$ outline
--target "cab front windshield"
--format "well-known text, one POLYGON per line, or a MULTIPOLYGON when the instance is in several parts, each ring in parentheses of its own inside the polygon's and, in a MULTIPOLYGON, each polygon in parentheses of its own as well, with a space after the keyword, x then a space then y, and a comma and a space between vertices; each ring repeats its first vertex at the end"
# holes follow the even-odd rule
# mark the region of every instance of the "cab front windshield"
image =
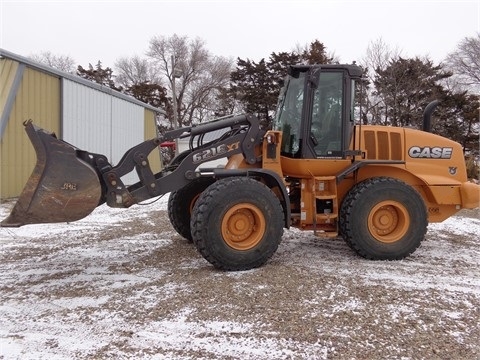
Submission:
POLYGON ((304 94, 305 74, 304 72, 300 72, 297 77, 287 77, 283 88, 280 94, 275 118, 273 124, 273 129, 279 131, 283 132, 281 151, 285 153, 294 154, 298 152, 300 145, 300 126, 303 106, 304 94))

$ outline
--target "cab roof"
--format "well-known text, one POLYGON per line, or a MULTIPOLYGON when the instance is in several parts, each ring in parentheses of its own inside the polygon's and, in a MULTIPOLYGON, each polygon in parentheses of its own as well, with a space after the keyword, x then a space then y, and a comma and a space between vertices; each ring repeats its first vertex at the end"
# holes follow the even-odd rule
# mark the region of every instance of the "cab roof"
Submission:
POLYGON ((290 65, 288 70, 288 74, 293 76, 301 72, 307 72, 314 69, 319 69, 319 70, 323 69, 330 70, 346 70, 351 78, 360 78, 363 74, 362 68, 357 65, 351 64, 314 64, 312 65, 290 65))

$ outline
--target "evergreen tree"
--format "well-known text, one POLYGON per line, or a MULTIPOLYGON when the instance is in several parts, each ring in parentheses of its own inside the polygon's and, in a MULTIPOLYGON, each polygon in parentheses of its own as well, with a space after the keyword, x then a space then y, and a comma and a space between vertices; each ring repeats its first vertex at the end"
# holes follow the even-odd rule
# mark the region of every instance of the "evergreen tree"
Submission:
POLYGON ((277 53, 273 52, 270 56, 268 62, 263 59, 257 63, 250 60, 237 59, 237 67, 231 74, 231 94, 235 94, 238 98, 246 112, 255 113, 266 127, 271 123, 276 106, 279 93, 289 65, 306 63, 310 64, 317 63, 330 63, 333 59, 328 57, 325 51, 325 46, 317 40, 310 44, 309 48, 302 51, 302 53, 296 52, 281 52, 277 53))
POLYGON ((432 132, 456 141, 462 144, 465 152, 471 154, 478 154, 479 148, 478 138, 479 134, 478 103, 478 96, 469 94, 465 91, 457 93, 450 91, 443 86, 444 81, 453 74, 444 70, 440 64, 436 66, 428 59, 422 60, 417 57, 412 59, 399 58, 391 61, 384 69, 377 69, 374 79, 374 95, 383 100, 377 104, 378 109, 372 113, 378 114, 381 118, 384 125, 389 125, 407 127, 422 128, 423 112, 426 106, 433 100, 437 99, 441 101, 432 118, 432 132))
POLYGON ((133 84, 126 89, 125 93, 132 96, 137 99, 143 102, 151 105, 157 108, 164 109, 167 113, 167 117, 169 113, 174 113, 171 104, 171 99, 167 97, 167 90, 163 86, 156 84, 152 84, 147 81, 139 83, 133 84))
POLYGON ((95 82, 101 85, 106 86, 116 91, 122 91, 122 88, 116 86, 113 77, 113 70, 108 67, 103 70, 101 62, 99 60, 94 68, 90 63, 87 70, 80 65, 79 65, 77 69, 77 75, 88 80, 95 82))
POLYGON ((277 84, 277 87, 282 85, 284 79, 287 73, 288 66, 302 63, 302 56, 294 52, 289 53, 287 52, 283 52, 277 53, 273 52, 270 56, 267 64, 270 71, 272 77, 272 81, 277 84))
POLYGON ((240 106, 241 106, 237 98, 237 94, 228 87, 223 87, 218 89, 218 93, 216 97, 216 107, 214 108, 213 115, 217 118, 235 114, 241 112, 240 106))
POLYGON ((410 59, 399 58, 393 61, 384 69, 377 69, 374 81, 375 90, 374 94, 382 98, 383 114, 383 124, 397 126, 413 126, 421 129, 422 112, 425 106, 431 101, 437 98, 443 99, 447 96, 446 92, 438 82, 452 75, 451 74, 443 72, 441 66, 434 66, 430 59, 422 60, 418 58, 410 59))
POLYGON ((333 62, 333 58, 328 56, 326 52, 326 48, 322 42, 316 40, 311 43, 308 50, 304 50, 302 54, 302 59, 308 64, 328 64, 333 62))
POLYGON ((465 153, 470 156, 478 156, 479 152, 479 120, 478 116, 479 106, 479 97, 475 95, 469 94, 465 91, 460 93, 449 93, 443 100, 438 110, 434 113, 432 127, 433 132, 458 142, 462 145, 465 153))
POLYGON ((238 58, 237 65, 237 69, 231 73, 231 91, 238 94, 246 112, 257 114, 262 122, 270 122, 270 112, 272 109, 272 104, 275 104, 278 93, 274 88, 274 84, 269 67, 264 59, 257 63, 248 59, 244 60, 238 58))

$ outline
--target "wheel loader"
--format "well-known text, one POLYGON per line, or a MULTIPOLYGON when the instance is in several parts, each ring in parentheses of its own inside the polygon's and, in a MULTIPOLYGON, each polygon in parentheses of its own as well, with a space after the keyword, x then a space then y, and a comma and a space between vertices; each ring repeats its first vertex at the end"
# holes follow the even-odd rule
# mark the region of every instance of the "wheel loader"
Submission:
POLYGON ((103 203, 116 208, 127 208, 143 201, 169 193, 168 215, 173 227, 180 235, 193 242, 202 256, 218 269, 236 271, 262 266, 277 250, 285 228, 293 227, 312 232, 319 237, 342 238, 359 256, 374 260, 403 259, 416 250, 424 238, 429 222, 441 222, 462 209, 478 207, 480 186, 468 181, 462 147, 457 143, 429 132, 430 116, 438 102, 433 102, 425 108, 422 130, 406 128, 357 124, 356 92, 362 79, 362 69, 354 65, 290 65, 278 102, 275 118, 271 129, 264 129, 255 116, 249 114, 227 117, 198 125, 169 131, 159 137, 139 144, 127 151, 117 165, 112 165, 105 156, 82 150, 57 138, 54 134, 37 127, 31 120, 24 123, 26 131, 36 151, 37 163, 10 215, 0 225, 16 227, 28 224, 75 221, 86 216, 103 203), (162 143, 177 139, 188 139, 188 149, 180 153, 158 173, 153 173, 147 156, 162 143), (125 185, 121 177, 135 170, 139 180, 135 185, 125 185), (210 161, 224 159, 224 166, 207 166, 210 161))

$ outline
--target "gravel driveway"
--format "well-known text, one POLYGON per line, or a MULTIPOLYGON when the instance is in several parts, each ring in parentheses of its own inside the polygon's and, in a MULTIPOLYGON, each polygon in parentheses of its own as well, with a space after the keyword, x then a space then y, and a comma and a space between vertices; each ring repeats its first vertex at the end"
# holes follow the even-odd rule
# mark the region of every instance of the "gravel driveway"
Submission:
MULTIPOLYGON (((167 359, 480 359, 480 252, 479 245, 480 223, 478 211, 465 211, 441 224, 430 224, 426 239, 418 250, 406 260, 392 262, 364 260, 355 255, 341 239, 324 240, 294 229, 286 231, 278 251, 266 265, 256 270, 229 273, 215 270, 197 252, 193 246, 174 232, 168 221, 164 202, 122 210, 100 207, 86 219, 70 224, 27 226, 17 229, 0 229, 0 359, 136 358, 167 359)), ((4 218, 12 204, 7 203, 0 206, 0 215, 4 218)))

